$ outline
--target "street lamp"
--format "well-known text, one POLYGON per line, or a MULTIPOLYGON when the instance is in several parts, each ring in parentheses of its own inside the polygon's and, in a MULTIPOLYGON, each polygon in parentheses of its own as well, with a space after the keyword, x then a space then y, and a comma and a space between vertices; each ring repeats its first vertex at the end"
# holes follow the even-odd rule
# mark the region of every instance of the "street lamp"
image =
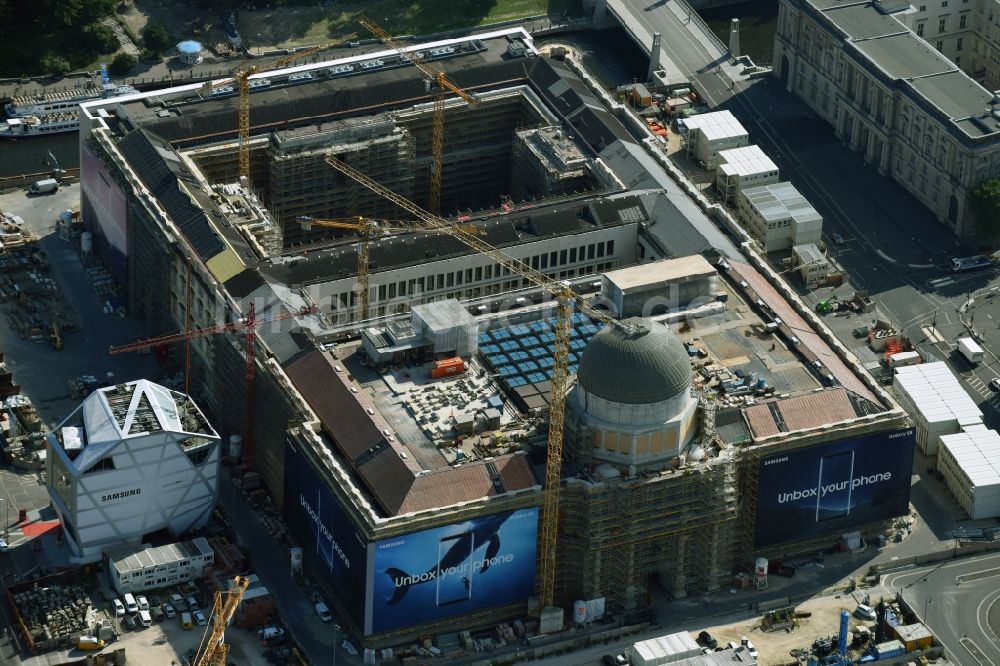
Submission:
POLYGON ((924 613, 922 618, 925 625, 928 621, 928 605, 931 603, 932 599, 929 595, 925 600, 924 613))
POLYGON ((338 641, 339 633, 341 626, 335 623, 332 626, 334 630, 333 662, 333 666, 336 666, 337 660, 338 641))

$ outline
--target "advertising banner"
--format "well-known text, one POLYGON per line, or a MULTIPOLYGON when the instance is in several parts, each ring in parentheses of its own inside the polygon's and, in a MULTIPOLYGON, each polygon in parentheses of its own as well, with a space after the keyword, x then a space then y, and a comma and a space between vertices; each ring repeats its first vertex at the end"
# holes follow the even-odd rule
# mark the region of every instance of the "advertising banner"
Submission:
POLYGON ((81 148, 82 165, 81 202, 82 213, 86 229, 94 233, 97 248, 105 258, 111 270, 120 283, 127 283, 127 203, 125 194, 108 172, 105 166, 91 151, 86 145, 81 148))
POLYGON ((372 589, 368 633, 385 631, 427 622, 490 607, 527 600, 534 590, 538 512, 536 507, 476 518, 462 523, 436 528, 381 541, 372 545, 372 589))
POLYGON ((334 590, 338 601, 352 617, 358 626, 363 626, 367 556, 365 543, 331 492, 321 480, 304 455, 289 443, 285 445, 284 509, 286 524, 302 547, 304 557, 334 590))
POLYGON ((755 547, 760 548, 830 532, 845 532, 866 524, 906 514, 908 510, 914 443, 914 429, 907 429, 864 436, 779 454, 760 460, 755 537, 755 547))

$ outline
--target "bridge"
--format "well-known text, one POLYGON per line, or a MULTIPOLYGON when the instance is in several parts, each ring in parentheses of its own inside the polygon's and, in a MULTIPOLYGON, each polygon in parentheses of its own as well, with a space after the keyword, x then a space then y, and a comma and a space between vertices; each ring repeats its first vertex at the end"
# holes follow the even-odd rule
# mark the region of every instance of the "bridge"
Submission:
POLYGON ((733 83, 744 79, 741 73, 745 68, 742 64, 733 62, 727 46, 710 29, 686 0, 598 0, 594 12, 595 23, 613 18, 650 58, 650 80, 661 79, 668 83, 693 82, 713 107, 730 97, 733 83), (654 38, 657 33, 660 37, 654 51, 654 38), (664 73, 654 77, 656 70, 664 73))

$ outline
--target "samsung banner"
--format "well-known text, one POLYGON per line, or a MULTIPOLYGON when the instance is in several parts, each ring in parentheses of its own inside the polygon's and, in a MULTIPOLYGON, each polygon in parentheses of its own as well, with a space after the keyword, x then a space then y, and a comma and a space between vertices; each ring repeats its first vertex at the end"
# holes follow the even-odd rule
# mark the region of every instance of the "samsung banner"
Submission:
POLYGON ((372 545, 372 597, 370 601, 370 623, 366 627, 366 633, 379 632, 440 619, 498 605, 526 601, 534 590, 538 509, 531 508, 481 517, 462 523, 436 528, 381 541, 372 545))
POLYGON ((880 433, 784 453, 763 459, 760 463, 756 520, 755 547, 760 548, 830 532, 845 532, 866 524, 906 514, 908 510, 914 443, 914 429, 880 433))
POLYGON ((287 525, 302 547, 304 557, 311 562, 317 573, 325 578, 337 595, 339 603, 351 614, 358 626, 363 626, 367 559, 366 544, 340 506, 336 498, 320 480, 302 453, 289 443, 285 449, 284 510, 287 525))

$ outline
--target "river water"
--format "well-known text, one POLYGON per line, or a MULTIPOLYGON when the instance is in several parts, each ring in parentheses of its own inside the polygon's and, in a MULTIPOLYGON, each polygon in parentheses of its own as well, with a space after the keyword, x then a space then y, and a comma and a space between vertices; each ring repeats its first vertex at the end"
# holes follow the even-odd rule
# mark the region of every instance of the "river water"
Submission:
MULTIPOLYGON (((621 29, 561 34, 549 39, 537 40, 540 45, 552 42, 567 43, 581 52, 585 66, 591 71, 609 88, 645 79, 648 61, 642 52, 621 29)), ((777 5, 773 0, 751 0, 740 4, 701 12, 702 16, 714 32, 727 44, 731 17, 741 18, 741 50, 758 64, 770 64, 774 31, 776 27, 777 5)), ((79 167, 78 134, 72 133, 42 137, 36 137, 14 141, 0 141, 0 177, 42 172, 51 170, 45 163, 46 154, 51 151, 63 169, 79 167)))

